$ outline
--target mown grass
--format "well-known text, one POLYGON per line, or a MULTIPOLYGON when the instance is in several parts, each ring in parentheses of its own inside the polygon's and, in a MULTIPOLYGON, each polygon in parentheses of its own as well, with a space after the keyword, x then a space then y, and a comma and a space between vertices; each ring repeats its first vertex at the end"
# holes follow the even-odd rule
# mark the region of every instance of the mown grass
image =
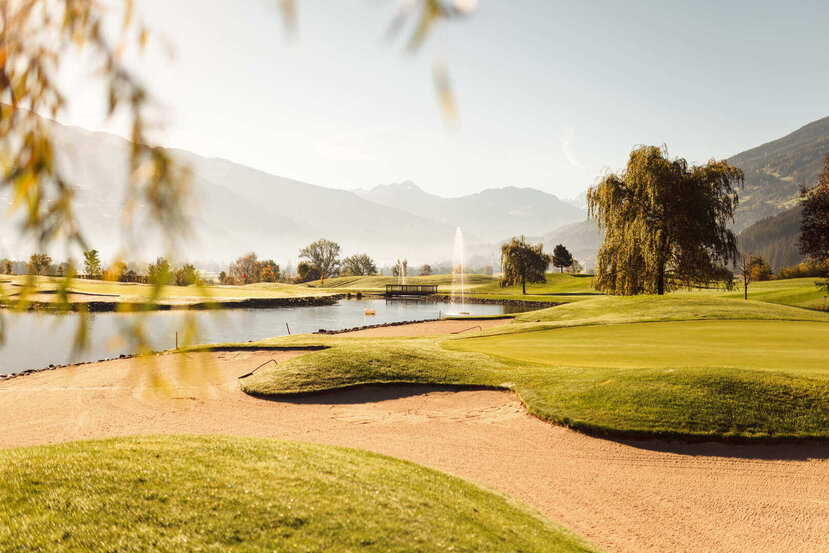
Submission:
POLYGON ((592 368, 684 368, 689 367, 724 368, 745 368, 755 370, 786 370, 795 375, 829 378, 829 325, 825 322, 793 321, 688 321, 637 323, 596 326, 583 326, 473 338, 448 343, 448 347, 484 353, 506 359, 561 366, 592 368))
POLYGON ((492 551, 561 552, 598 551, 583 541, 513 501, 461 479, 419 465, 366 452, 327 446, 245 438, 171 436, 112 439, 0 451, 0 552, 35 551, 64 552, 84 551, 155 552, 202 551, 268 551, 395 552, 492 551))
POLYGON ((710 319, 808 320, 829 322, 829 313, 760 301, 727 298, 693 293, 676 293, 663 296, 634 296, 630 297, 606 296, 541 310, 530 311, 516 316, 516 322, 523 323, 540 322, 553 324, 557 326, 599 324, 617 324, 637 322, 710 319))
POLYGON ((322 345, 328 348, 261 370, 240 384, 245 392, 260 395, 298 394, 369 384, 422 383, 496 387, 515 390, 532 413, 544 419, 589 432, 620 436, 634 436, 737 439, 772 438, 829 438, 829 314, 779 305, 708 297, 683 303, 679 298, 610 298, 583 302, 520 315, 530 322, 491 329, 480 338, 414 338, 295 337, 267 341, 271 345, 322 345), (655 318, 665 321, 689 319, 684 322, 634 323, 655 318))
MULTIPOLYGON (((749 299, 773 303, 790 305, 810 308, 829 309, 829 299, 827 292, 815 285, 820 279, 812 278, 775 280, 750 283, 748 290, 749 299)), ((742 288, 736 291, 720 294, 724 297, 731 298, 743 298, 742 288)))
MULTIPOLYGON (((466 296, 473 298, 492 300, 515 300, 541 302, 562 303, 570 302, 602 295, 591 288, 592 275, 576 275, 556 273, 547 273, 545 283, 527 285, 527 295, 523 294, 521 286, 500 287, 497 277, 474 274, 464 275, 464 284, 466 296)), ((399 284, 399 279, 395 277, 371 276, 373 277, 339 277, 308 283, 302 286, 331 291, 344 291, 374 293, 382 292, 386 284, 399 284)), ((437 284, 439 294, 450 294, 452 290, 452 274, 426 276, 406 277, 406 284, 437 284)))

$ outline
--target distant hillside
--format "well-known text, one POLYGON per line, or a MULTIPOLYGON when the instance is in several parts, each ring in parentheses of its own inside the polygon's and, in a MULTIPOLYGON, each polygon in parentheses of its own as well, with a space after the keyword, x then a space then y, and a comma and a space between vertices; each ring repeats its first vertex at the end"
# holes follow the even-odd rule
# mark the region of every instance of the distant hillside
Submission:
POLYGON ((602 240, 602 235, 595 222, 591 220, 583 220, 583 221, 565 226, 543 235, 542 240, 546 250, 551 252, 556 244, 564 244, 576 258, 585 262, 586 268, 591 269, 595 268, 597 254, 602 240))
MULTIPOLYGON (((266 173, 223 159, 207 158, 182 150, 172 150, 172 154, 191 168, 193 189, 192 202, 184 208, 190 213, 194 231, 180 252, 189 260, 226 262, 251 250, 280 262, 295 261, 300 248, 321 237, 338 241, 343 255, 366 252, 382 265, 401 257, 415 264, 452 258, 456 225, 462 228, 467 245, 493 243, 504 236, 536 234, 583 218, 583 212, 551 195, 534 189, 510 187, 488 190, 461 198, 446 199, 426 193, 412 183, 382 186, 358 193, 310 184, 266 173)), ((117 136, 52 123, 57 149, 57 160, 76 189, 76 213, 90 247, 99 249, 106 260, 115 255, 122 243, 120 227, 127 171, 127 141, 117 136)), ((34 246, 16 238, 12 222, 0 216, 0 256, 27 258, 34 246)), ((165 252, 161 238, 150 225, 137 224, 143 231, 138 241, 142 251, 131 253, 138 260, 148 261, 165 252)), ((8 191, 0 192, 0 206, 11 202, 8 191)), ((67 253, 53 250, 52 254, 64 258, 67 253)), ((493 256, 487 249, 487 260, 493 256)))
MULTIPOLYGON (((191 216, 194 231, 181 252, 188 259, 206 261, 228 261, 251 250, 280 262, 296 259, 300 248, 322 236, 341 243, 343 256, 365 251, 381 262, 402 257, 431 259, 438 256, 451 257, 455 228, 399 210, 379 205, 350 192, 313 185, 269 174, 222 159, 209 159, 186 151, 174 150, 172 154, 192 170, 193 201, 185 207, 191 216)), ((58 160, 77 189, 76 213, 91 247, 101 250, 105 259, 113 256, 121 243, 120 225, 127 170, 127 141, 114 135, 91 132, 78 128, 55 124, 53 130, 58 146, 58 160)), ((165 253, 159 237, 148 226, 138 225, 148 229, 140 238, 141 251, 135 257, 146 260, 165 253)), ((4 240, 6 255, 16 258, 28 258, 32 246, 19 240, 4 240)), ((12 222, 0 218, 0 237, 15 236, 10 229, 12 222)), ((6 193, 0 193, 0 206, 9 201, 6 193)))
POLYGON ((466 234, 473 236, 479 241, 492 242, 509 235, 539 235, 551 229, 584 219, 584 213, 581 209, 561 200, 554 195, 530 188, 518 188, 513 186, 497 189, 488 189, 481 192, 457 198, 445 198, 427 193, 411 182, 377 186, 369 190, 354 190, 358 195, 373 202, 400 210, 450 226, 460 226, 466 234))
POLYGON ((745 186, 740 192, 740 204, 735 214, 736 230, 742 230, 755 222, 790 208, 795 204, 800 184, 813 185, 822 169, 822 161, 829 152, 829 116, 807 125, 786 136, 733 156, 727 161, 745 170, 745 186))
MULTIPOLYGON (((745 173, 745 187, 739 191, 740 202, 735 214, 734 230, 740 232, 741 247, 762 255, 776 268, 797 263, 801 258, 797 245, 799 226, 798 191, 801 184, 813 186, 822 168, 823 159, 829 152, 829 116, 809 124, 786 136, 729 158, 728 162, 742 168, 745 173)), ((563 243, 579 257, 594 261, 602 239, 592 221, 568 225, 544 234, 544 244, 563 243)))
POLYGON ((742 251, 751 253, 764 257, 776 272, 782 267, 794 265, 803 260, 798 243, 802 211, 802 207, 797 206, 784 212, 761 220, 744 229, 739 235, 739 244, 742 251))

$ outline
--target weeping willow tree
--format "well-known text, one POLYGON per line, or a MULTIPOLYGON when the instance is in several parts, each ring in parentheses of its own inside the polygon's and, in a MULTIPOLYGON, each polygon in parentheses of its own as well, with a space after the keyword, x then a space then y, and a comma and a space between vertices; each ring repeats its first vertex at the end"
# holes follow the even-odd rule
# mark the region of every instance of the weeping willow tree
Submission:
POLYGON ((501 250, 501 257, 503 276, 498 283, 503 286, 522 284, 522 293, 526 295, 526 283, 546 283, 545 272, 551 261, 551 256, 543 252, 543 244, 528 244, 522 235, 520 240, 513 237, 510 242, 503 244, 501 250))
POLYGON ((736 187, 743 183, 743 171, 722 161, 711 160, 706 165, 689 167, 685 159, 669 159, 667 147, 641 146, 632 151, 625 171, 619 174, 609 174, 588 190, 588 213, 605 233, 598 255, 595 283, 597 289, 616 295, 631 295, 645 293, 663 294, 668 289, 695 284, 723 283, 729 287, 733 281, 733 275, 729 269, 739 259, 735 234, 728 227, 738 202, 736 187))
POLYGON ((810 189, 802 188, 801 195, 804 199, 801 226, 801 232, 799 240, 800 250, 806 257, 819 266, 823 267, 824 275, 828 278, 815 284, 829 291, 829 154, 824 160, 823 172, 819 175, 817 184, 810 189))

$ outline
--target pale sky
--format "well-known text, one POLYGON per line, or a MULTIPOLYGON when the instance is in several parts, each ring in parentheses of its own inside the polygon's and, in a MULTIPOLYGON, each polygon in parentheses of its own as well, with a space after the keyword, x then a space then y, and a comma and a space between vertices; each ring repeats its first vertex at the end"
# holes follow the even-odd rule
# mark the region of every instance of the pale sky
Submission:
MULTIPOLYGON (((667 144, 671 153, 695 161, 726 157, 783 135, 829 113, 829 1, 630 1, 480 0, 474 15, 440 28, 421 51, 410 56, 405 49, 405 35, 392 42, 383 38, 399 4, 398 0, 298 0, 298 35, 290 40, 274 0, 138 0, 140 11, 149 28, 167 38, 177 52, 173 59, 164 58, 156 41, 138 69, 154 95, 165 107, 164 144, 208 156, 226 158, 267 172, 327 187, 349 189, 410 180, 430 192, 449 197, 502 186, 532 186, 568 199, 585 190, 605 168, 620 169, 634 144, 667 144), (432 65, 438 57, 447 61, 460 112, 459 123, 450 127, 442 117, 432 79, 432 65)), ((73 90, 63 122, 99 130, 118 130, 102 122, 100 103, 87 75, 74 67, 65 80, 73 90)))

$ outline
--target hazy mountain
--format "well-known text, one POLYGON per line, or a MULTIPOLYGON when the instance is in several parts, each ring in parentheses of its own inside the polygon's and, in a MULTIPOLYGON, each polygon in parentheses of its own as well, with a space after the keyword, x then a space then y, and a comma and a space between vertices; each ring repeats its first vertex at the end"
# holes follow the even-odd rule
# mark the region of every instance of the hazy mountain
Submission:
MULTIPOLYGON (((344 255, 366 251, 382 264, 404 256, 415 263, 451 258, 456 226, 462 226, 467 244, 490 243, 505 235, 531 234, 583 218, 582 212, 551 195, 532 189, 509 188, 485 191, 461 198, 447 199, 427 194, 411 183, 378 187, 361 194, 314 185, 269 174, 227 160, 203 157, 183 150, 171 150, 173 156, 187 165, 192 173, 192 204, 187 206, 194 230, 180 253, 187 259, 203 261, 228 261, 248 251, 256 251, 260 256, 285 261, 296 258, 300 248, 323 236, 341 243, 344 255)), ((127 142, 121 137, 53 124, 53 131, 58 147, 58 162, 76 188, 76 213, 90 247, 97 248, 107 259, 115 254, 122 243, 120 229, 127 171, 127 142)), ((148 260, 164 253, 163 243, 150 224, 138 224, 142 230, 136 259, 148 260)), ((16 239, 0 242, 0 256, 28 257, 34 246, 16 239)), ((0 236, 10 237, 10 222, 0 220, 0 236)), ((63 258, 66 253, 55 250, 53 254, 63 258)), ((0 202, 10 201, 7 195, 0 202)))
POLYGON ((784 137, 735 155, 727 160, 745 171, 745 186, 740 192, 740 204, 735 215, 736 229, 741 230, 755 222, 791 208, 796 202, 798 189, 801 184, 808 186, 814 185, 821 170, 823 160, 829 152, 829 116, 809 124, 784 137))
POLYGON ((783 212, 756 222, 743 230, 739 235, 739 244, 742 251, 747 252, 764 257, 776 272, 782 267, 794 265, 802 261, 803 257, 799 250, 799 238, 802 207, 797 206, 783 212))
POLYGON ((442 224, 461 227, 463 231, 481 241, 495 241, 509 235, 538 235, 554 228, 584 219, 584 211, 563 201, 551 194, 530 188, 518 188, 513 186, 497 189, 489 189, 473 194, 456 198, 445 198, 427 193, 411 182, 404 182, 395 184, 381 185, 368 190, 354 190, 357 194, 375 203, 405 211, 424 218, 432 219, 442 224))
MULTIPOLYGON (((430 259, 451 256, 455 228, 407 212, 376 204, 347 191, 326 188, 267 174, 226 160, 205 158, 186 151, 172 150, 173 155, 188 165, 192 172, 193 203, 187 207, 193 223, 193 234, 181 251, 184 258, 200 260, 230 260, 248 251, 257 251, 261 256, 280 260, 295 259, 300 248, 322 236, 340 242, 344 255, 365 251, 382 262, 401 257, 430 259)), ((99 249, 107 257, 114 255, 121 243, 120 225, 127 170, 127 141, 115 136, 56 124, 53 131, 58 145, 58 161, 76 187, 76 213, 90 246, 99 249)), ((146 230, 139 239, 142 250, 136 255, 148 260, 164 252, 161 241, 145 224, 146 230)), ((2 242, 6 255, 18 258, 27 257, 32 246, 21 241, 7 239, 2 242)), ((10 222, 0 220, 0 235, 10 237, 10 222)), ((0 202, 8 203, 7 195, 0 202)))
POLYGON ((551 252, 557 244, 564 244, 576 258, 584 262, 587 268, 591 269, 595 267, 597 254, 602 240, 602 235, 594 221, 590 220, 583 221, 565 226, 543 235, 542 240, 547 251, 551 252))

